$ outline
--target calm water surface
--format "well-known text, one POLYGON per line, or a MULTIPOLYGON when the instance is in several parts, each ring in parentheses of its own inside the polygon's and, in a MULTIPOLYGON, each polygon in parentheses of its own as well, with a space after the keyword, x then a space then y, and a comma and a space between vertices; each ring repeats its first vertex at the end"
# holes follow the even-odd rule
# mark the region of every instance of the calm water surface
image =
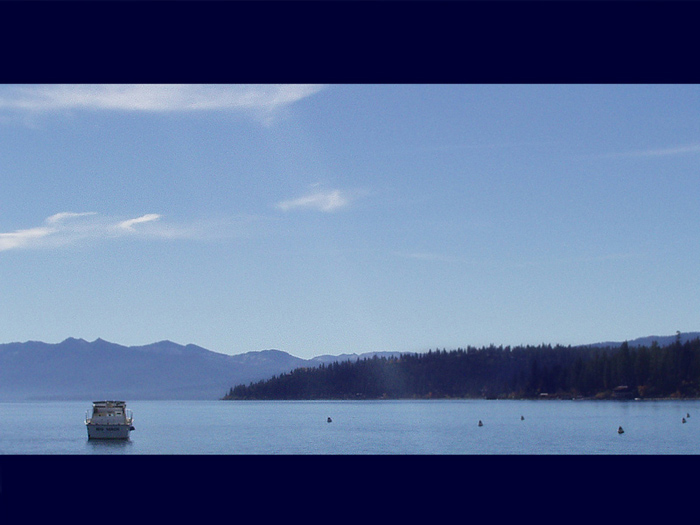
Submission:
POLYGON ((297 454, 487 454, 491 455, 540 454, 630 455, 635 454, 700 454, 700 401, 529 401, 483 400, 379 401, 126 401, 133 411, 135 429, 129 440, 116 442, 88 440, 83 420, 92 401, 0 403, 0 454, 26 455, 37 454, 131 454, 144 455, 167 454, 297 454), (626 431, 621 436, 617 432, 619 425, 626 431))

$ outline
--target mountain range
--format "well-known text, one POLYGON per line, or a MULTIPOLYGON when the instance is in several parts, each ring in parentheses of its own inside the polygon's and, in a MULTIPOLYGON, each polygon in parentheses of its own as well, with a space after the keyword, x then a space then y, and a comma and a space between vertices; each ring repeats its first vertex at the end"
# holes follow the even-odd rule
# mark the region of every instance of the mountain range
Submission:
MULTIPOLYGON (((678 338, 681 343, 699 338, 700 338, 700 332, 690 332, 680 333, 680 332, 675 335, 667 336, 651 336, 641 337, 627 342, 630 347, 650 346, 654 342, 658 343, 659 346, 666 346, 675 342, 678 338)), ((601 342, 591 345, 587 345, 585 346, 602 347, 619 347, 623 342, 601 342)))
MULTIPOLYGON (((278 350, 254 351, 237 355, 220 354, 192 344, 182 345, 169 341, 162 341, 143 346, 124 346, 99 339, 89 342, 82 339, 69 338, 56 344, 33 341, 0 344, 0 401, 47 400, 92 400, 105 399, 144 400, 167 399, 179 400, 192 399, 220 399, 234 386, 262 380, 303 367, 315 367, 337 361, 352 360, 375 356, 398 356, 399 352, 377 352, 358 354, 324 355, 308 359, 299 358, 278 350)), ((649 345, 655 340, 662 346, 675 341, 677 336, 650 336, 628 341, 629 346, 649 345)), ((700 332, 681 333, 681 341, 700 337, 700 332)), ((622 343, 609 342, 586 346, 618 346, 622 343)))
MULTIPOLYGON (((100 339, 90 342, 81 339, 69 338, 56 344, 33 341, 0 344, 0 401, 42 400, 155 399, 218 399, 224 396, 232 386, 258 381, 301 367, 314 367, 328 362, 372 356, 376 354, 346 354, 342 356, 321 356, 311 359, 302 359, 278 350, 254 351, 238 355, 220 354, 192 344, 182 345, 169 341, 163 341, 143 346, 123 346, 100 339)), ((399 355, 390 353, 378 353, 382 355, 399 355)))

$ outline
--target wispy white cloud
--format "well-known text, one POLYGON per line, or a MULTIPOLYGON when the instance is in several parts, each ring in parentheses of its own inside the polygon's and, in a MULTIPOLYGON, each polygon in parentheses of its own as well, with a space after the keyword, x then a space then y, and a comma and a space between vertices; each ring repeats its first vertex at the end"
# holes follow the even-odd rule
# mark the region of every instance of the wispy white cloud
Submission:
POLYGON ((132 231, 134 230, 134 225, 138 224, 152 221, 157 220, 161 217, 159 214, 147 214, 137 218, 130 219, 120 222, 117 226, 120 228, 132 231))
POLYGON ((270 116, 273 112, 319 92, 323 85, 253 85, 143 84, 133 85, 119 84, 115 85, 25 85, 3 86, 0 90, 0 109, 20 110, 34 112, 49 112, 73 110, 98 110, 152 112, 171 112, 225 110, 253 112, 258 115, 270 116))
POLYGON ((57 223, 74 218, 92 215, 96 215, 96 212, 83 212, 79 213, 69 212, 62 212, 51 216, 46 219, 46 223, 53 224, 57 223))
POLYGON ((457 262, 464 262, 460 259, 452 256, 430 252, 402 252, 396 254, 401 257, 416 260, 432 262, 446 262, 450 263, 457 262))
POLYGON ((353 196, 351 193, 342 191, 337 189, 332 190, 322 190, 294 199, 281 201, 275 206, 279 209, 286 211, 298 209, 310 209, 325 212, 334 212, 349 206, 353 196))
POLYGON ((451 263, 468 265, 474 267, 486 267, 490 268, 499 267, 522 268, 560 266, 564 265, 569 266, 575 264, 604 263, 621 262, 643 256, 637 253, 582 254, 570 257, 547 257, 529 260, 523 259, 477 259, 450 255, 442 253, 413 251, 414 252, 393 252, 396 256, 406 259, 417 261, 435 263, 451 263))
POLYGON ((643 150, 635 150, 624 152, 616 152, 604 154, 592 155, 590 157, 599 158, 626 158, 659 157, 683 155, 700 153, 700 143, 663 148, 651 148, 643 150))
POLYGON ((0 233, 0 251, 29 247, 36 244, 46 237, 57 231, 55 229, 46 227, 38 227, 36 228, 26 229, 8 233, 0 233))
POLYGON ((678 155, 691 153, 700 153, 700 144, 692 144, 683 146, 664 148, 659 148, 629 152, 626 156, 661 156, 678 155))
POLYGON ((510 149, 521 149, 546 148, 560 144, 556 141, 521 141, 517 142, 513 142, 451 143, 427 144, 414 145, 409 148, 400 149, 400 153, 435 153, 458 152, 462 151, 493 150, 491 151, 510 149))
POLYGON ((163 224, 157 227, 150 227, 149 223, 161 218, 159 214, 148 214, 135 218, 127 219, 102 216, 95 212, 74 213, 70 212, 62 212, 48 217, 41 226, 4 233, 0 233, 0 251, 33 248, 52 248, 90 241, 128 237, 136 237, 158 239, 191 238, 205 237, 203 230, 195 225, 185 226, 181 225, 163 224))

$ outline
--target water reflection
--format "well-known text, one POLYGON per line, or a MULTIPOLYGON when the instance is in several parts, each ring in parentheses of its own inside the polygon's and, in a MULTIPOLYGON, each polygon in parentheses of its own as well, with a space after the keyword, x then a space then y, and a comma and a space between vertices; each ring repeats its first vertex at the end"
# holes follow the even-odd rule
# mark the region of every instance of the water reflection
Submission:
POLYGON ((107 454, 112 453, 123 453, 133 446, 133 442, 129 439, 86 439, 86 448, 90 451, 96 453, 103 453, 107 454))

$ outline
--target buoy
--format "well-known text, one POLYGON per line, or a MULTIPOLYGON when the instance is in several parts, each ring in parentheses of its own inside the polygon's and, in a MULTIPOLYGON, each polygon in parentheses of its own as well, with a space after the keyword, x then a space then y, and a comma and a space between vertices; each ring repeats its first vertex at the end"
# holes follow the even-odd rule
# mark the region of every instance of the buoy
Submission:
POLYGON ((682 418, 682 423, 686 423, 686 419, 684 418, 682 418))
POLYGON ((624 432, 623 428, 620 425, 618 429, 618 434, 623 434, 624 432))
POLYGON ((479 427, 483 426, 483 424, 481 420, 479 420, 478 425, 479 427))
POLYGON ((332 421, 331 417, 328 417, 327 420, 328 423, 331 423, 332 421))
POLYGON ((524 420, 524 416, 521 415, 521 419, 520 417, 521 421, 524 420))
POLYGON ((687 412, 686 417, 689 418, 690 416, 689 412, 688 414, 687 412))

